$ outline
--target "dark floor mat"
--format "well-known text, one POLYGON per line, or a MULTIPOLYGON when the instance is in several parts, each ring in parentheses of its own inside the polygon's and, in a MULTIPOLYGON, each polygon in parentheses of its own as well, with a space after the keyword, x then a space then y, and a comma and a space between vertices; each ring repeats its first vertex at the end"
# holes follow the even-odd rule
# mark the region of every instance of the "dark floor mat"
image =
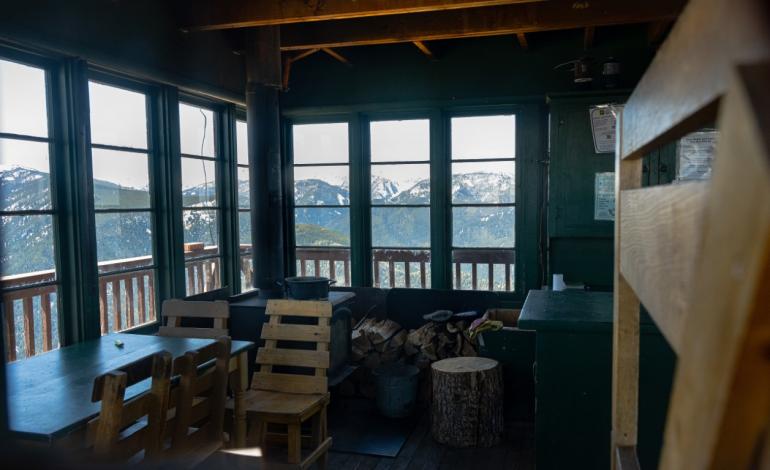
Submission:
POLYGON ((416 414, 410 417, 398 419, 384 417, 377 410, 374 400, 359 398, 334 399, 329 408, 328 427, 332 440, 332 451, 388 457, 396 457, 417 424, 419 416, 416 414))

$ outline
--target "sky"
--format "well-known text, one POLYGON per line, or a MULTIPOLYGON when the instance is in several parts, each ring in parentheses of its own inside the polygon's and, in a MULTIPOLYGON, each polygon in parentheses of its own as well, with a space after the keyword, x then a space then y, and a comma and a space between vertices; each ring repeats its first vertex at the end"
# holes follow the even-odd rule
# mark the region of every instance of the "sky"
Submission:
MULTIPOLYGON (((430 123, 428 119, 373 121, 370 128, 372 174, 395 181, 401 189, 407 189, 417 182, 429 178, 430 138, 430 123), (380 164, 397 161, 424 162, 406 165, 380 164)), ((146 98, 144 94, 90 81, 89 86, 92 143, 144 150, 148 148, 146 98)), ((0 132, 12 133, 43 137, 47 137, 45 73, 40 69, 7 61, 0 60, 0 132)), ((515 157, 515 115, 455 117, 451 120, 451 152, 454 159, 511 158, 515 157)), ((348 123, 299 124, 293 127, 294 162, 299 164, 332 163, 347 165, 349 157, 348 123)), ((144 152, 123 152, 94 149, 93 154, 94 177, 134 188, 148 188, 148 160, 144 152)), ((215 157, 214 111, 181 103, 179 109, 182 154, 215 157)), ((6 139, 0 139, 0 170, 17 165, 48 172, 47 144, 6 139)), ((214 181, 213 163, 183 158, 182 175, 184 188, 214 181)), ((346 166, 296 168, 295 179, 319 178, 337 185, 348 185, 348 170, 346 166)), ((480 171, 512 174, 513 166, 510 162, 453 164, 453 172, 480 171)), ((236 122, 238 163, 246 164, 248 160, 246 148, 246 123, 236 122)))

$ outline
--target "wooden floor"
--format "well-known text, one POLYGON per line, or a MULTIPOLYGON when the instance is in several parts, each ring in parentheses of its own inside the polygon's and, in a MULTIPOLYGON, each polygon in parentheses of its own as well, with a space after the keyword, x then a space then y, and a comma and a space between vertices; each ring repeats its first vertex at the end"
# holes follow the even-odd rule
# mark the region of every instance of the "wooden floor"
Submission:
POLYGON ((430 470, 435 469, 470 470, 535 469, 534 449, 534 425, 527 423, 513 423, 507 426, 504 441, 499 445, 488 449, 476 448, 457 449, 437 444, 430 435, 429 420, 425 415, 404 445, 396 458, 387 458, 335 452, 330 452, 328 469, 361 470, 430 470))

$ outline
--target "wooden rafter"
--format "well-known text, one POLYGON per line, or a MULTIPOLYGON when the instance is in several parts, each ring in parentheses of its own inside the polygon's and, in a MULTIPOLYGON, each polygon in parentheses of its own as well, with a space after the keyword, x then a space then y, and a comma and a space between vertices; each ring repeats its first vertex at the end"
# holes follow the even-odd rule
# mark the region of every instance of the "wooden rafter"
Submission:
POLYGON ((423 41, 414 41, 413 44, 427 57, 432 60, 436 60, 436 58, 433 52, 427 46, 423 41))
POLYGON ((300 0, 264 1, 220 0, 214 2, 210 0, 194 0, 185 4, 184 9, 188 18, 183 29, 189 31, 215 30, 321 21, 359 18, 388 15, 417 13, 533 2, 542 0, 390 0, 386 2, 379 0, 300 0))
POLYGON ((663 38, 665 34, 669 29, 672 22, 667 20, 665 20, 652 22, 648 27, 648 31, 647 36, 649 45, 656 44, 660 43, 663 38))
POLYGON ((288 89, 288 85, 289 83, 291 70, 293 63, 305 58, 321 50, 320 48, 308 49, 310 50, 303 51, 293 56, 289 56, 285 57, 283 61, 282 78, 282 86, 284 90, 288 89))
POLYGON ((350 67, 352 64, 349 60, 339 53, 330 48, 322 48, 321 50, 340 62, 350 67))
POLYGON ((623 24, 644 23, 662 20, 672 20, 677 17, 685 1, 650 0, 643 2, 620 2, 613 0, 593 0, 589 2, 566 2, 562 0, 552 0, 547 2, 468 9, 455 11, 440 11, 391 16, 386 18, 363 18, 352 21, 340 20, 288 25, 282 26, 282 50, 301 50, 317 47, 339 47, 381 44, 514 34, 623 24))
POLYGON ((516 35, 518 42, 520 46, 523 50, 528 50, 529 46, 528 44, 528 40, 525 34, 526 33, 517 33, 516 35))

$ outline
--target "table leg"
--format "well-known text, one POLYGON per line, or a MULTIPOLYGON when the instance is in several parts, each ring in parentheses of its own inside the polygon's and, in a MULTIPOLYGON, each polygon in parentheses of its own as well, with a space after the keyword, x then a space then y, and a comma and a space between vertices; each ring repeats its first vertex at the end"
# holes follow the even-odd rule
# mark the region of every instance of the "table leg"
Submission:
POLYGON ((233 394, 234 405, 233 414, 234 418, 233 427, 233 439, 235 448, 242 448, 246 446, 246 417, 245 394, 248 382, 248 357, 246 352, 242 352, 235 357, 235 366, 230 375, 231 390, 233 394))

